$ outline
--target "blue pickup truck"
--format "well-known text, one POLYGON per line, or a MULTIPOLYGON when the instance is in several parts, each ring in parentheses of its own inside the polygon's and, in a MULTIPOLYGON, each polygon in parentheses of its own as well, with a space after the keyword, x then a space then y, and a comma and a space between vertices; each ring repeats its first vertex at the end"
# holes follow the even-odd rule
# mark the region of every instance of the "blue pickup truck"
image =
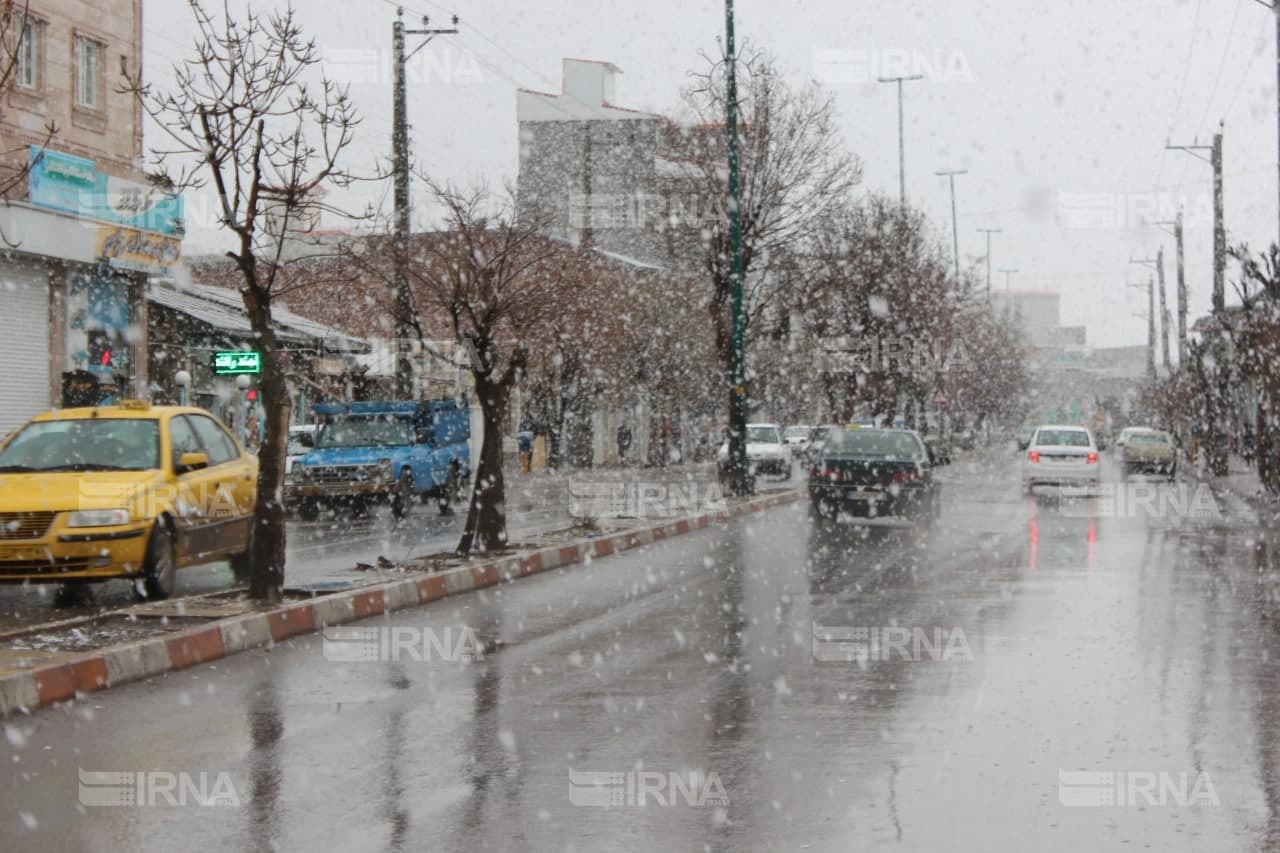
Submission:
POLYGON ((415 497, 425 502, 436 500, 442 515, 450 511, 450 502, 458 500, 471 475, 469 443, 470 429, 469 410, 464 402, 449 399, 429 401, 317 403, 311 409, 320 422, 313 449, 294 462, 286 486, 286 501, 305 520, 314 520, 325 506, 346 506, 361 514, 374 502, 389 502, 397 519, 407 514, 415 497))

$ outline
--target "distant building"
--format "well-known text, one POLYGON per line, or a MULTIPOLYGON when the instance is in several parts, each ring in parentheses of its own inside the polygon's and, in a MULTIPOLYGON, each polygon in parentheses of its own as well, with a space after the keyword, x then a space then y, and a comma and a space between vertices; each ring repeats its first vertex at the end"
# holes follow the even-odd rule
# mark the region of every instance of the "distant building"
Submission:
POLYGON ((1020 327, 1028 337, 1033 345, 1041 345, 1040 341, 1048 335, 1057 334, 1045 330, 1056 329, 1060 326, 1060 312, 1061 296, 1057 291, 1041 290, 1024 290, 1002 291, 996 290, 991 293, 993 309, 998 315, 1010 315, 1018 321, 1020 327))
POLYGON ((577 59, 564 59, 562 91, 556 94, 522 90, 518 91, 519 163, 517 190, 522 213, 544 218, 544 233, 578 247, 593 248, 618 259, 679 272, 697 264, 697 251, 691 251, 707 222, 726 218, 721 197, 698 192, 701 165, 680 157, 678 140, 706 136, 705 150, 716 152, 722 145, 722 129, 679 126, 664 116, 620 107, 615 102, 615 77, 622 71, 611 63, 577 59))

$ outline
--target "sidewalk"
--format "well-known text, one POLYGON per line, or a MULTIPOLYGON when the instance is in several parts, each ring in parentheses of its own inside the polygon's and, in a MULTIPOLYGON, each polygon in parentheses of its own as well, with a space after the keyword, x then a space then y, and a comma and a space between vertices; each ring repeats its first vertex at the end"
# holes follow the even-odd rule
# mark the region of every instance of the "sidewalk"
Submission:
POLYGON ((1245 501, 1256 509, 1264 508, 1272 512, 1280 508, 1276 498, 1267 494, 1258 477, 1256 468, 1246 463, 1244 459, 1238 455, 1232 454, 1228 461, 1228 475, 1216 477, 1209 473, 1205 455, 1201 454, 1194 465, 1189 465, 1185 468, 1196 480, 1225 491, 1245 501))

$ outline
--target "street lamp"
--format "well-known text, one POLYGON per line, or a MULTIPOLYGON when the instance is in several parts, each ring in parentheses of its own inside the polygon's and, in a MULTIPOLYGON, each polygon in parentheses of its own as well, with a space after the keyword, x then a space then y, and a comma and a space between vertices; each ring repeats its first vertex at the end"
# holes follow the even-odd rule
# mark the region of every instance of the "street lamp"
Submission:
POLYGON ((249 376, 245 374, 236 375, 235 384, 237 389, 238 409, 238 435, 241 445, 244 445, 246 441, 246 430, 245 393, 251 384, 251 380, 249 376))
POLYGON ((190 372, 183 370, 178 370, 174 376, 174 381, 179 389, 179 404, 183 406, 187 406, 187 390, 192 378, 190 372))

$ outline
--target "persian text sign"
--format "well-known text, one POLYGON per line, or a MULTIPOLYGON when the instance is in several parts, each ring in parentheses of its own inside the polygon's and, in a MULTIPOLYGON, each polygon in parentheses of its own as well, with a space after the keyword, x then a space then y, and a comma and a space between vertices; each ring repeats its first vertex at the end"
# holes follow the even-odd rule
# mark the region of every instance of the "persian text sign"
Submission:
POLYGON ((178 263, 181 255, 181 239, 123 227, 101 225, 97 227, 95 256, 108 259, 113 266, 147 272, 164 271, 178 263))
POLYGON ((214 353, 212 365, 215 374, 256 374, 261 372, 261 354, 255 351, 228 351, 214 353))
POLYGON ((29 183, 31 204, 117 225, 172 236, 182 236, 184 211, 182 196, 148 184, 97 172, 94 161, 55 151, 32 146, 30 150, 31 164, 29 183))

